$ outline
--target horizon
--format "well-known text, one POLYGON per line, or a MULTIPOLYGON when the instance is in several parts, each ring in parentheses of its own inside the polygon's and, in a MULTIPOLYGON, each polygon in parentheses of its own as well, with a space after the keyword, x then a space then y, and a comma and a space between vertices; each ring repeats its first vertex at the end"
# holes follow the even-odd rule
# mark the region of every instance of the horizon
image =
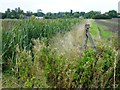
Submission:
MULTIPOLYGON (((55 13, 64 12, 62 13, 66 12, 70 12, 72 10, 74 12, 72 13, 77 12, 85 12, 86 13, 91 11, 95 11, 96 10, 91 10, 86 12, 84 11, 75 11, 73 10, 71 9, 67 11, 63 11, 53 12, 47 11, 49 12, 43 12, 43 9, 42 11, 44 14, 49 13, 55 13)), ((27 11, 31 11, 32 13, 36 13, 38 9, 34 12, 30 10, 25 11, 20 7, 15 7, 18 8, 19 8, 25 12, 23 13, 27 13, 27 11)), ((104 13, 115 9, 112 9, 104 12, 98 11, 95 12, 101 12, 101 14, 105 14, 104 13)), ((7 9, 14 10, 16 9, 14 8, 15 9, 7 8, 4 12, 2 12, 0 10, 0 13, 5 13, 6 10, 7 12, 7 9)), ((120 13, 118 10, 114 10, 118 12, 116 13, 120 13)))
POLYGON ((99 12, 103 13, 107 12, 111 10, 116 10, 118 13, 118 4, 119 0, 110 0, 112 1, 106 0, 98 0, 100 1, 92 0, 93 1, 89 0, 91 1, 83 0, 68 0, 70 1, 66 0, 67 1, 59 0, 47 0, 41 1, 43 0, 38 0, 34 1, 28 0, 24 1, 26 0, 17 1, 19 0, 13 0, 7 1, 1 0, 0 11, 1 12, 5 12, 9 7, 12 11, 13 10, 16 8, 20 7, 24 12, 28 11, 37 12, 38 8, 39 9, 43 10, 41 11, 45 13, 52 12, 52 13, 65 12, 70 12, 68 11, 73 10, 73 12, 82 12, 97 11, 101 11, 99 12))

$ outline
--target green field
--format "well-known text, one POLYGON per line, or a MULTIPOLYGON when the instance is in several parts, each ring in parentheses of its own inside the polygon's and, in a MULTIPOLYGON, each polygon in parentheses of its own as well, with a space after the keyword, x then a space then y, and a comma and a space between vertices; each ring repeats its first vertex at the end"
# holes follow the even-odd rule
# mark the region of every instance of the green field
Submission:
POLYGON ((92 19, 90 20, 76 18, 68 19, 47 19, 36 20, 33 16, 29 19, 13 20, 2 20, 2 73, 3 71, 2 79, 2 83, 4 88, 11 88, 15 87, 16 88, 20 87, 25 88, 53 88, 114 88, 114 80, 116 77, 116 87, 120 87, 119 80, 118 81, 119 74, 117 71, 115 74, 115 68, 119 68, 119 65, 115 66, 118 62, 117 56, 118 54, 118 46, 117 37, 116 33, 111 31, 108 26, 102 25, 97 21, 92 19), (97 52, 96 53, 88 42, 88 47, 83 51, 81 50, 83 41, 84 25, 89 22, 91 26, 90 31, 92 38, 93 38, 97 48, 97 52), (114 73, 116 76, 115 78, 114 73))

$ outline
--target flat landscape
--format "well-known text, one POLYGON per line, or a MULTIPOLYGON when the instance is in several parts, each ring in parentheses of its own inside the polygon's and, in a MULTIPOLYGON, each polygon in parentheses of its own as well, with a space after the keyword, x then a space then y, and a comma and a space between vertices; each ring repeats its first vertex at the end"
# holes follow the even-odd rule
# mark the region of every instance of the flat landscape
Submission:
POLYGON ((57 19, 36 19, 32 17, 29 19, 2 19, 2 69, 3 73, 2 78, 2 88, 13 88, 11 87, 19 88, 38 88, 36 87, 43 88, 107 88, 120 87, 119 80, 118 50, 119 46, 118 45, 118 18, 110 19, 85 19, 81 18, 57 19), (91 41, 92 40, 88 40, 86 49, 82 50, 85 37, 84 38, 85 30, 85 24, 90 24, 90 28, 89 31, 92 38, 96 47, 96 52, 92 46, 91 41))

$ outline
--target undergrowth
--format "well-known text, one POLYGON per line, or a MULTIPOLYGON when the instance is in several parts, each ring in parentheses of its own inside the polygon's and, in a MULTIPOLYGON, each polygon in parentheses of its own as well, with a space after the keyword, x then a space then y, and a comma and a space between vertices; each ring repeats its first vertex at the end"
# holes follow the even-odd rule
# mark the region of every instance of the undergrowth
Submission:
MULTIPOLYGON (((116 56, 115 55, 116 52, 110 47, 105 46, 101 44, 99 44, 98 48, 97 46, 98 52, 95 53, 92 49, 90 50, 86 50, 78 60, 72 59, 74 60, 73 63, 69 62, 69 59, 65 57, 63 56, 65 55, 60 55, 56 54, 54 50, 45 45, 44 43, 39 41, 39 39, 37 40, 33 40, 34 44, 35 44, 33 48, 34 60, 33 62, 32 58, 31 53, 30 51, 22 50, 19 49, 19 47, 18 45, 16 49, 17 53, 16 62, 15 66, 12 69, 12 74, 15 79, 17 79, 17 82, 15 81, 18 85, 18 87, 30 87, 49 88, 49 87, 56 88, 84 88, 82 87, 91 88, 104 88, 109 87, 107 88, 113 87, 113 77, 114 61, 116 56)), ((7 80, 3 80, 3 84, 4 83, 8 81, 12 78, 7 78, 6 76, 7 80)), ((14 85, 15 84, 11 85, 14 86, 14 85)), ((12 84, 14 81, 13 79, 13 81, 12 84)))
MULTIPOLYGON (((77 24, 79 20, 77 21, 65 21, 61 20, 55 21, 37 21, 34 19, 31 21, 24 21, 24 23, 22 24, 18 24, 21 26, 12 28, 12 31, 4 32, 3 40, 3 68, 4 66, 3 73, 3 87, 10 88, 14 87, 21 88, 113 88, 114 80, 113 74, 114 70, 114 62, 117 56, 117 52, 118 46, 116 46, 115 37, 110 40, 105 42, 105 40, 101 41, 96 41, 97 51, 98 52, 94 52, 92 48, 88 47, 85 51, 80 53, 79 57, 75 58, 74 58, 66 52, 63 54, 58 54, 56 50, 56 48, 51 48, 49 44, 49 39, 62 29, 61 33, 64 33, 64 29, 66 33, 68 30, 69 32, 72 27, 72 25, 76 23, 77 24), (106 43, 106 42, 110 44, 106 44, 106 43), (63 27, 61 26, 66 25, 63 27), (68 26, 71 25, 71 27, 68 26)), ((94 30, 98 27, 95 25, 91 27, 91 31, 93 28, 93 33, 91 32, 92 35, 99 33, 94 30)), ((71 50, 71 54, 75 51, 71 50)))

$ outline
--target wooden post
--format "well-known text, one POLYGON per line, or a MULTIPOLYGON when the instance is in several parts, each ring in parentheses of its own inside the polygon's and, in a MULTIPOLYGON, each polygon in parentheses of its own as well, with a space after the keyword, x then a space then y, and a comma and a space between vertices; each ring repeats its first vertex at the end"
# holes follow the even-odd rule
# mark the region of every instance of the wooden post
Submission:
POLYGON ((93 39, 92 38, 92 37, 89 32, 90 24, 85 24, 85 31, 83 41, 82 50, 85 50, 87 46, 88 38, 90 42, 95 51, 96 51, 96 46, 93 39))

